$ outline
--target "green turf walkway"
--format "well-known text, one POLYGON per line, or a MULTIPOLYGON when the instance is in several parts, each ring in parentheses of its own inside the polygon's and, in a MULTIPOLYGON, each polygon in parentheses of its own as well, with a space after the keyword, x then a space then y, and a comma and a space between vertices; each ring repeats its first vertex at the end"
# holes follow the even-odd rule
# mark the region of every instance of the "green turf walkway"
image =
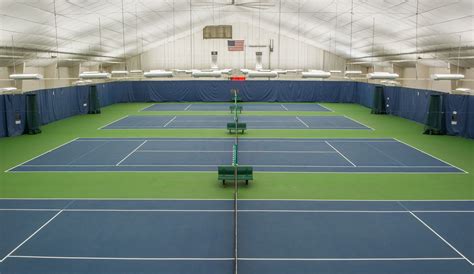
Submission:
MULTIPOLYGON (((255 182, 246 187, 242 185, 239 195, 241 199, 446 199, 474 199, 474 140, 448 136, 429 136, 421 134, 423 130, 423 125, 393 116, 381 116, 371 115, 369 109, 355 104, 323 104, 336 112, 244 112, 253 115, 346 115, 376 129, 376 131, 348 130, 249 130, 244 137, 285 137, 326 138, 339 137, 354 138, 358 137, 371 138, 387 137, 396 138, 466 170, 470 174, 347 174, 325 173, 304 174, 292 173, 255 173, 255 182)), ((221 115, 229 112, 137 112, 150 105, 148 102, 134 104, 117 104, 102 109, 102 114, 76 116, 47 125, 42 127, 43 134, 31 136, 26 135, 10 138, 0 138, 0 197, 89 198, 232 198, 233 187, 224 187, 217 180, 217 171, 212 173, 196 173, 162 172, 146 173, 132 172, 108 173, 104 172, 88 173, 7 173, 3 171, 77 137, 230 137, 225 130, 205 129, 187 130, 96 130, 100 127, 126 115, 138 114, 143 115, 221 115)))

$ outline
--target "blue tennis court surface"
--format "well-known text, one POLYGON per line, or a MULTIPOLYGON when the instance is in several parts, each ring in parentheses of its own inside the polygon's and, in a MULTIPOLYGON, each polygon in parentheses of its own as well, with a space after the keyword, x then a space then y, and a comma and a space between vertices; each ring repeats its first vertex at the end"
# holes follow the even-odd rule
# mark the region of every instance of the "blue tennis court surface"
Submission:
MULTIPOLYGON (((331 110, 319 104, 315 103, 239 103, 239 105, 242 105, 244 111, 316 111, 320 112, 322 111, 326 112, 331 110)), ((233 103, 157 103, 159 104, 154 104, 142 110, 143 111, 229 111, 229 106, 233 103)))
MULTIPOLYGON (((252 129, 371 129, 360 123, 345 116, 249 116, 243 115, 239 117, 239 122, 247 123, 247 128, 252 129)), ((100 129, 183 129, 200 128, 225 129, 227 123, 234 122, 233 116, 164 116, 127 116, 103 127, 100 129)))
MULTIPOLYGON (((461 173, 465 171, 423 152, 409 145, 394 139, 286 139, 240 138, 238 151, 239 165, 252 165, 255 171, 274 172, 358 172, 375 173, 379 172, 424 173, 461 173)), ((218 165, 230 165, 232 161, 232 152, 233 138, 79 138, 36 157, 9 170, 14 172, 55 171, 217 171, 218 165)))
MULTIPOLYGON (((233 272, 234 253, 233 244, 233 200, 28 200, 2 199, 0 203, 0 221, 2 225, 0 232, 0 274, 73 273, 78 274, 111 273, 221 274, 233 272)), ((397 274, 404 273, 430 274, 434 273, 471 274, 474 269, 474 201, 317 201, 239 200, 238 205, 238 265, 240 274, 283 273, 397 274)))

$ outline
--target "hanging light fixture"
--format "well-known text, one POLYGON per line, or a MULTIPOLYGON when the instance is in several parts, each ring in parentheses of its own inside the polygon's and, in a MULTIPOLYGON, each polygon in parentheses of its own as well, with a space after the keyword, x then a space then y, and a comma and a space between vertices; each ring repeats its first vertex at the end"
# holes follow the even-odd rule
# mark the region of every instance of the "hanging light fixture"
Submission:
POLYGON ((0 88, 0 93, 5 93, 17 91, 17 88, 15 87, 2 87, 4 88, 0 88))
POLYGON ((111 77, 110 73, 94 71, 90 71, 88 72, 83 72, 79 74, 79 77, 83 79, 108 79, 111 77))
POLYGON ((44 77, 42 76, 44 75, 31 73, 28 73, 24 74, 11 74, 9 77, 10 79, 15 80, 40 80, 44 77))
POLYGON ((321 79, 328 78, 332 75, 330 74, 332 73, 320 70, 310 70, 307 72, 302 72, 302 78, 317 78, 321 79))
POLYGON ((148 72, 146 72, 142 75, 147 78, 160 78, 173 77, 173 73, 172 71, 158 70, 151 70, 148 72))
POLYGON ((395 73, 383 72, 374 72, 372 73, 368 73, 367 75, 367 79, 384 79, 388 80, 395 79, 399 77, 399 75, 395 73))
POLYGON ((459 80, 464 79, 465 76, 462 74, 432 74, 431 77, 431 79, 436 80, 459 80))

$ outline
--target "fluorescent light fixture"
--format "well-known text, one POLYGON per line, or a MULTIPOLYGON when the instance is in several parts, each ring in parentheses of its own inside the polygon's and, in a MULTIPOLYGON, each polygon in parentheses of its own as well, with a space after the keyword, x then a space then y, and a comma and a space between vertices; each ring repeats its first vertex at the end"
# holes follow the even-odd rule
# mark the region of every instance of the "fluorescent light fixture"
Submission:
POLYGON ((333 73, 342 73, 342 71, 340 70, 331 70, 328 72, 333 73))
POLYGON ((358 75, 362 74, 362 71, 358 70, 347 70, 349 71, 345 71, 345 75, 349 76, 354 75, 358 75))
POLYGON ((12 59, 10 58, 20 59, 24 58, 24 56, 12 55, 0 55, 0 58, 3 59, 12 59))
POLYGON ((289 71, 281 69, 280 69, 279 69, 272 70, 278 74, 285 74, 289 71))
POLYGON ((248 77, 251 78, 276 78, 278 75, 278 73, 274 71, 249 71, 248 73, 248 77))
POLYGON ((287 71, 287 73, 297 73, 303 71, 300 69, 290 69, 285 71, 287 71))
POLYGON ((469 93, 470 91, 470 89, 468 88, 457 88, 451 92, 456 93, 461 93, 459 94, 465 93, 469 93))
POLYGON ((125 70, 123 71, 111 71, 111 74, 114 75, 119 76, 124 75, 128 75, 129 73, 129 72, 125 70))
POLYGON ((461 60, 474 59, 474 56, 461 56, 459 57, 453 57, 447 58, 450 60, 461 60))
POLYGON ((431 77, 434 80, 459 80, 464 79, 464 75, 462 74, 432 74, 431 77))
POLYGON ((79 80, 74 82, 73 81, 73 85, 80 86, 89 84, 93 83, 92 80, 79 80))
POLYGON ((137 74, 141 74, 144 72, 141 70, 130 70, 130 73, 137 74))
POLYGON ((318 79, 328 78, 332 75, 330 74, 332 73, 320 70, 310 70, 307 72, 302 72, 302 78, 320 78, 318 79))
POLYGON ((220 71, 203 71, 196 70, 192 71, 192 77, 198 78, 203 77, 213 77, 218 78, 222 75, 220 71))
POLYGON ((216 70, 218 71, 222 74, 228 74, 228 75, 232 74, 232 69, 224 69, 220 70, 216 70))
POLYGON ((400 86, 400 83, 396 81, 392 80, 382 80, 379 82, 387 86, 400 86))
POLYGON ((374 72, 372 73, 368 73, 367 76, 368 79, 395 79, 399 77, 399 75, 395 73, 383 72, 374 72))
POLYGON ((79 74, 79 77, 83 79, 107 79, 111 77, 112 76, 108 73, 104 72, 95 72, 97 71, 92 72, 88 71, 90 72, 83 72, 79 74))
POLYGON ((8 77, 13 80, 39 80, 43 78, 43 75, 39 74, 12 74, 8 77))
POLYGON ((5 92, 10 92, 17 91, 17 88, 15 87, 2 87, 4 88, 0 88, 0 93, 5 92))
POLYGON ((145 72, 144 75, 144 77, 151 78, 158 78, 173 77, 173 73, 172 71, 158 70, 150 70, 149 72, 145 72))

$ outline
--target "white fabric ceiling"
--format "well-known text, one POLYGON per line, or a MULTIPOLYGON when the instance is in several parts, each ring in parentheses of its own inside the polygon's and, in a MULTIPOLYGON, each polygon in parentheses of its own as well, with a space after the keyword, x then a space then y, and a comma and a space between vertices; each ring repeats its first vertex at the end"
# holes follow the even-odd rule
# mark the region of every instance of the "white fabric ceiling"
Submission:
MULTIPOLYGON (((294 37, 298 34, 299 39, 347 58, 352 57, 353 61, 377 61, 415 59, 415 55, 400 54, 418 51, 421 58, 449 60, 457 64, 458 48, 462 47, 461 56, 474 56, 474 5, 472 0, 418 0, 418 29, 416 21, 417 0, 353 0, 353 14, 351 14, 351 0, 193 0, 130 0, 125 0, 122 14, 122 0, 56 0, 56 17, 53 0, 0 0, 0 65, 11 65, 11 55, 16 55, 16 61, 25 60, 30 63, 40 65, 51 63, 51 53, 56 51, 56 25, 58 50, 75 54, 61 54, 62 62, 77 62, 81 60, 98 60, 121 61, 124 55, 123 38, 125 39, 125 56, 130 56, 172 37, 189 33, 190 27, 197 28, 209 24, 218 24, 225 18, 226 23, 233 20, 251 20, 258 17, 262 28, 270 28, 274 31, 280 28, 281 34, 294 37), (18 49, 12 53, 12 39, 15 47, 29 49, 25 51, 18 49), (363 59, 372 55, 381 57, 363 59), (99 17, 101 25, 101 34, 99 30, 99 17)), ((464 59, 459 63, 464 66, 474 66, 474 57, 464 59)))

